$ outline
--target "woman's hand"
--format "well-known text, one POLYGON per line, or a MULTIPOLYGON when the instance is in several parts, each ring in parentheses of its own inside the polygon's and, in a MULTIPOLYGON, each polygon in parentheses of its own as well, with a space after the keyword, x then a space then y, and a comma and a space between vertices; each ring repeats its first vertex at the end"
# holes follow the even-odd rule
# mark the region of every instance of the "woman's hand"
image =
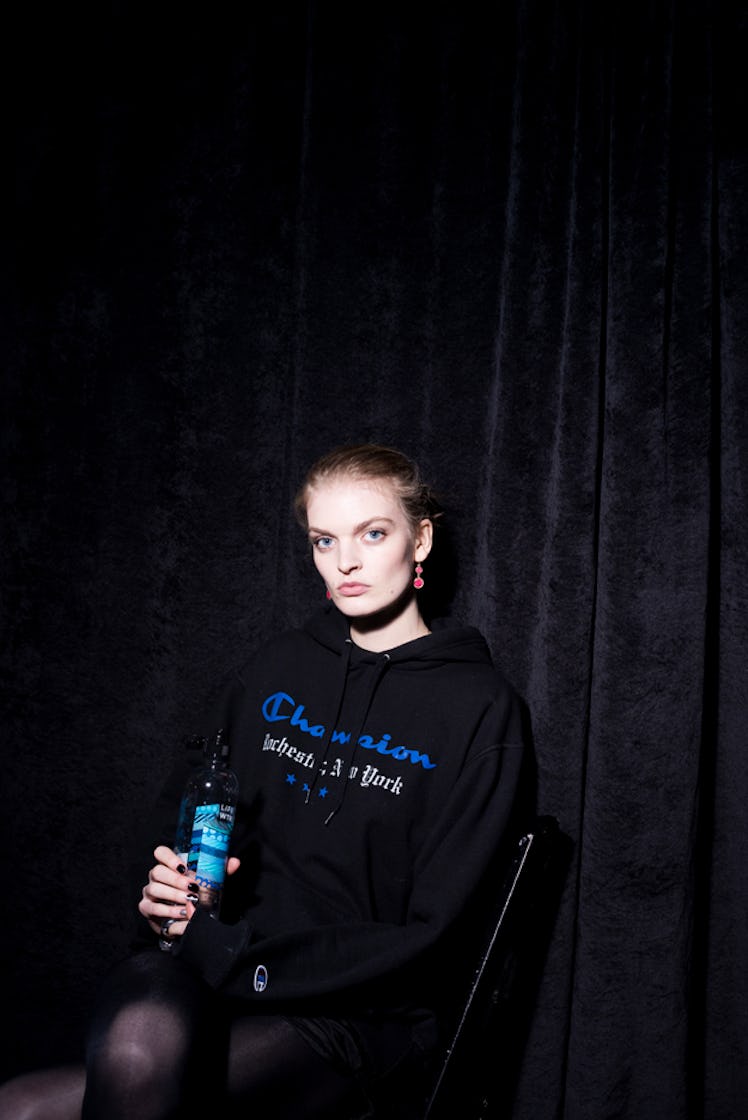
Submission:
MULTIPOLYGON (((181 937, 195 911, 198 900, 198 887, 177 854, 165 846, 158 846, 154 852, 155 864, 151 869, 138 908, 154 932, 162 936, 162 924, 169 919, 168 938, 181 937)), ((227 862, 227 874, 233 874, 240 867, 240 859, 231 856, 227 862)))

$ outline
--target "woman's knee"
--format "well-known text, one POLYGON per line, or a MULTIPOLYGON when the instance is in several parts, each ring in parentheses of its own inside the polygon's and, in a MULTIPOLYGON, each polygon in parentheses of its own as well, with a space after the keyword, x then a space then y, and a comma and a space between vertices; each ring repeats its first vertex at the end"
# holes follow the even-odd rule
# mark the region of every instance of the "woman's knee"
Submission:
POLYGON ((186 1064, 192 1044, 190 1026, 179 1013, 169 1006, 149 1001, 141 1001, 121 1009, 110 1021, 105 1031, 90 1042, 87 1055, 88 1072, 113 1083, 124 1082, 131 1086, 140 1085, 146 1088, 149 1083, 160 1079, 165 1069, 178 1069, 186 1064))
POLYGON ((22 1075, 0 1086, 0 1120, 80 1120, 85 1083, 85 1072, 83 1066, 70 1066, 34 1072, 22 1075))

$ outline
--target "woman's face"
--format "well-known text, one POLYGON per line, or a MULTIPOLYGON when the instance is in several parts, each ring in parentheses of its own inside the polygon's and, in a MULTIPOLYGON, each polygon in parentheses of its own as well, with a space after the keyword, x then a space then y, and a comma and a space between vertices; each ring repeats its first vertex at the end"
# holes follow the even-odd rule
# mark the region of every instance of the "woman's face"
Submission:
POLYGON ((306 511, 315 564, 326 585, 335 604, 350 620, 363 619, 388 611, 401 602, 404 610, 410 602, 415 607, 412 585, 415 564, 427 557, 431 544, 432 524, 427 520, 422 521, 415 534, 391 485, 383 480, 354 480, 343 478, 322 483, 311 489, 306 511))

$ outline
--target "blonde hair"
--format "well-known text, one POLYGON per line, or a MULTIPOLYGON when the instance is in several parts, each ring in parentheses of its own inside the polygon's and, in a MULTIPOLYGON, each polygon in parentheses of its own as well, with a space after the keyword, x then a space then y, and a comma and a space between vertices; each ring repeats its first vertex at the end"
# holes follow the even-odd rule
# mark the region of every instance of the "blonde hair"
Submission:
POLYGON ((435 520, 441 516, 441 508, 431 488, 423 483, 417 464, 396 449, 376 444, 358 444, 339 447, 322 456, 309 470, 294 500, 294 512, 301 526, 307 528, 307 508, 311 490, 320 484, 341 478, 387 482, 391 485, 414 532, 424 519, 435 520))

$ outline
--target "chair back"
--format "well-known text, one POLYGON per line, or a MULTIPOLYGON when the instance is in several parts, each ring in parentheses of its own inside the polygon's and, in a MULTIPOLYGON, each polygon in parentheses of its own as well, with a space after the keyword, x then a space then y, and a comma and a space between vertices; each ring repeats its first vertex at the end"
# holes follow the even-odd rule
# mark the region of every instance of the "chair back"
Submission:
POLYGON ((489 1120, 508 1115, 522 1046, 525 1040, 572 844, 553 817, 538 817, 517 842, 501 886, 492 925, 435 1082, 423 1120, 489 1120))

